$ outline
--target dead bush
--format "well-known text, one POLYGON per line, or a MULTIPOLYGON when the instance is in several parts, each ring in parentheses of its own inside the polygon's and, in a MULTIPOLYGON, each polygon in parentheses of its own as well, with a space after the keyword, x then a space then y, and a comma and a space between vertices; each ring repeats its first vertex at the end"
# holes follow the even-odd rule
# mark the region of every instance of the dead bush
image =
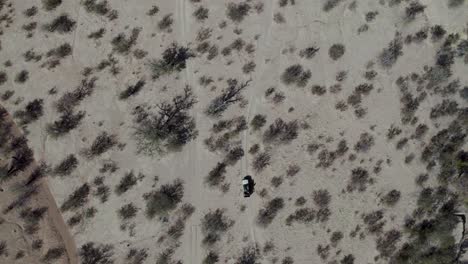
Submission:
POLYGON ((337 60, 343 56, 345 52, 345 46, 342 44, 336 43, 338 44, 334 44, 329 48, 329 52, 328 52, 331 59, 336 61, 337 60))
POLYGON ((213 99, 208 106, 205 111, 206 114, 213 117, 219 116, 225 111, 226 111, 229 106, 236 103, 244 101, 244 97, 241 92, 250 84, 250 80, 245 82, 240 83, 235 79, 228 79, 227 81, 228 87, 223 90, 221 94, 213 99))
POLYGON ((277 118, 268 128, 264 133, 263 140, 268 143, 288 143, 297 138, 299 126, 297 120, 295 120, 288 122, 283 121, 281 118, 277 118))
POLYGON ((74 190, 69 196, 63 203, 60 209, 64 212, 71 210, 75 210, 85 205, 88 201, 88 197, 90 193, 90 186, 86 183, 74 190))
POLYGON ((133 171, 129 171, 131 172, 126 173, 124 177, 120 180, 119 184, 116 186, 115 191, 117 195, 121 195, 129 190, 134 186, 137 184, 138 178, 134 175, 133 171))
POLYGON ((227 164, 218 162, 216 166, 209 172, 207 178, 206 176, 205 182, 207 182, 209 186, 218 186, 223 182, 225 178, 226 168, 227 164))
POLYGON ((361 192, 365 191, 368 185, 373 183, 374 181, 369 175, 368 171, 361 167, 356 167, 358 168, 353 169, 351 175, 350 181, 347 186, 347 191, 352 192, 356 190, 360 192, 361 192))
POLYGON ((401 192, 395 189, 390 191, 383 197, 382 197, 381 201, 386 205, 390 206, 394 206, 399 200, 401 196, 401 192))
POLYGON ((290 85, 294 84, 298 86, 299 87, 305 87, 307 84, 312 75, 312 74, 310 70, 304 70, 303 66, 299 64, 296 64, 291 66, 287 67, 280 77, 282 81, 285 85, 290 85))
POLYGON ((258 225, 265 227, 272 223, 272 222, 281 209, 283 209, 284 205, 284 201, 283 198, 278 197, 269 201, 264 208, 260 209, 256 220, 258 225))
POLYGON ((232 3, 228 3, 227 8, 226 14, 229 19, 230 19, 234 22, 239 23, 243 21, 244 19, 248 14, 251 8, 251 6, 246 2, 235 3, 231 2, 232 3))
POLYGON ((134 218, 136 215, 138 211, 138 209, 133 203, 129 203, 124 205, 118 210, 118 214, 120 218, 124 220, 128 220, 134 218))
POLYGON ((179 72, 186 68, 186 61, 191 58, 196 56, 192 52, 188 47, 179 46, 177 43, 172 43, 163 53, 161 59, 153 60, 150 64, 151 71, 152 73, 153 79, 157 79, 161 76, 170 74, 174 72, 179 72))
POLYGON ((62 34, 69 33, 73 31, 75 27, 76 23, 77 22, 73 20, 68 17, 68 16, 69 15, 64 13, 51 21, 51 22, 45 25, 44 28, 48 31, 52 33, 55 32, 62 34))
POLYGON ((259 172, 261 171, 270 164, 271 157, 269 153, 265 152, 261 153, 259 153, 254 159, 252 166, 255 171, 259 172))
POLYGON ((109 244, 97 244, 97 245, 93 242, 88 242, 80 247, 79 251, 79 255, 82 264, 114 264, 113 253, 113 246, 109 244))
POLYGON ((184 194, 184 189, 183 182, 179 179, 175 179, 172 183, 163 185, 157 190, 145 194, 144 197, 146 201, 146 213, 149 218, 152 218, 157 215, 165 214, 170 211, 174 210, 181 201, 184 194))
POLYGON ((175 150, 179 149, 189 142, 197 137, 198 133, 196 129, 195 120, 188 112, 197 101, 191 89, 186 87, 183 94, 176 95, 171 102, 164 102, 158 105, 159 110, 157 114, 148 113, 140 107, 137 107, 134 112, 136 125, 136 135, 138 142, 139 151, 151 155, 155 153, 162 153, 168 150, 175 150))
POLYGON ((329 190, 324 189, 320 189, 313 192, 313 199, 316 205, 320 208, 325 208, 329 205, 331 200, 331 196, 328 191, 329 190))

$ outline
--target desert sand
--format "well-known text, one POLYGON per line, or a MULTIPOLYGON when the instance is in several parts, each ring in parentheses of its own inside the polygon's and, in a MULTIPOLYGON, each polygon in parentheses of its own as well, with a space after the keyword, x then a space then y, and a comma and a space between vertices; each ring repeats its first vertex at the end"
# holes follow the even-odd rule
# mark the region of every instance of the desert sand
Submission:
POLYGON ((466 212, 468 104, 468 1, 329 0, 219 1, 210 0, 120 1, 0 0, 0 87, 1 105, 8 113, 2 122, 15 121, 14 129, 3 137, 1 168, 10 172, 13 156, 11 142, 24 133, 35 160, 15 175, 0 174, 0 220, 0 241, 6 245, 6 254, 0 250, 0 263, 81 263, 85 264, 246 263, 462 263, 464 232, 461 215, 466 212), (39 166, 43 170, 32 199, 8 212, 3 209, 29 188, 23 186, 39 166), (25 209, 47 207, 36 231, 26 234, 25 209), (245 199, 240 180, 250 174, 256 182, 254 194, 245 199), (48 251, 60 247, 56 257, 46 258, 48 251), (43 240, 42 248, 33 249, 33 240, 43 240))

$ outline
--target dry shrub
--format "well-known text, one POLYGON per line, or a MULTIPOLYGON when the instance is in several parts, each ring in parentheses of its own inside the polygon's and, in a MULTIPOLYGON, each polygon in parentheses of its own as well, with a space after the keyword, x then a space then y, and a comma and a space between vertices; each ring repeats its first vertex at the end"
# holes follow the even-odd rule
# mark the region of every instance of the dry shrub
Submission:
POLYGON ((59 259, 64 255, 66 251, 64 247, 54 247, 56 248, 52 248, 48 249, 47 253, 42 257, 42 260, 48 263, 57 261, 59 259))
POLYGON ((93 242, 88 242, 80 247, 79 251, 79 255, 82 264, 114 264, 113 253, 113 246, 109 244, 97 244, 97 245, 93 242))
POLYGON ((374 181, 369 175, 368 171, 361 167, 356 167, 358 168, 353 169, 351 175, 350 181, 347 186, 347 191, 352 192, 356 190, 360 192, 362 192, 366 190, 368 185, 373 183, 374 181))
POLYGON ((382 197, 381 201, 386 205, 390 206, 394 206, 399 200, 401 196, 401 192, 395 189, 390 191, 383 197, 382 197))
POLYGON ((208 18, 209 10, 209 9, 202 6, 200 6, 194 11, 193 15, 197 20, 202 21, 206 20, 208 18))
POLYGON ((43 99, 35 99, 26 105, 24 110, 20 110, 15 113, 14 116, 20 119, 20 125, 26 125, 39 119, 43 114, 43 99))
POLYGON ((259 264, 259 262, 257 262, 260 257, 259 252, 257 252, 257 249, 253 247, 247 247, 243 249, 241 255, 237 260, 235 263, 236 264, 259 264))
POLYGON ((75 27, 76 23, 77 22, 73 20, 68 17, 68 14, 63 14, 54 19, 49 23, 44 26, 45 29, 51 33, 56 32, 61 33, 59 34, 69 33, 73 31, 75 27))
POLYGON ((228 79, 227 81, 228 87, 222 91, 220 95, 214 98, 209 104, 205 111, 208 116, 215 117, 220 116, 230 105, 244 101, 244 97, 241 92, 247 88, 251 80, 239 83, 236 79, 228 79))
POLYGON ((132 47, 136 44, 139 34, 141 30, 140 28, 133 28, 130 36, 127 38, 125 34, 123 33, 118 34, 117 36, 112 39, 111 43, 113 47, 113 50, 117 52, 118 53, 123 54, 125 55, 129 53, 132 47))
POLYGON ((251 6, 246 2, 235 3, 231 2, 232 3, 228 3, 227 8, 226 14, 229 19, 230 19, 234 22, 239 23, 243 21, 244 19, 248 14, 251 8, 251 6))
POLYGON ((293 222, 305 223, 309 223, 313 221, 316 217, 316 213, 317 213, 314 209, 310 208, 301 208, 296 210, 293 214, 289 215, 286 219, 286 224, 291 226, 293 222))
POLYGON ((209 212, 202 218, 202 231, 205 236, 203 240, 203 244, 211 245, 217 242, 220 238, 220 236, 226 232, 234 225, 234 221, 229 218, 225 215, 226 209, 218 209, 209 212))
POLYGON ((383 212, 382 210, 376 210, 364 215, 363 220, 367 227, 367 230, 372 234, 378 233, 382 232, 383 227, 385 223, 383 212))
POLYGON ((333 247, 336 247, 339 242, 344 237, 342 232, 340 231, 337 231, 333 232, 330 238, 330 241, 333 247))
POLYGON ((254 130, 257 130, 263 127, 266 123, 266 115, 264 115, 258 114, 254 116, 250 124, 254 130))
POLYGON ((295 120, 288 122, 283 121, 281 118, 277 118, 268 128, 264 133, 263 140, 268 143, 288 143, 297 138, 299 126, 297 120, 295 120))
POLYGON ((271 157, 269 153, 265 152, 261 153, 259 153, 254 159, 252 166, 255 171, 259 172, 261 171, 270 164, 271 157))
POLYGON ((338 44, 334 44, 329 48, 329 52, 328 52, 331 59, 336 61, 337 60, 343 56, 345 52, 345 46, 342 44, 336 43, 338 44))
POLYGON ((291 66, 287 67, 280 77, 282 82, 286 85, 290 85, 294 84, 298 86, 299 87, 305 87, 307 84, 312 75, 311 71, 309 70, 304 70, 303 66, 299 64, 296 64, 291 66))
POLYGON ((161 59, 153 60, 150 64, 151 71, 152 73, 153 79, 157 79, 161 76, 170 74, 174 72, 179 72, 186 68, 186 61, 191 58, 195 56, 189 48, 187 47, 180 46, 176 43, 172 43, 163 53, 161 59))
POLYGON ((387 68, 391 68, 396 62, 399 57, 403 55, 402 48, 403 48, 403 44, 400 36, 398 35, 397 35, 394 40, 393 40, 389 43, 387 48, 383 49, 379 56, 379 61, 382 67, 387 68))
POLYGON ((124 205, 118 210, 118 214, 121 219, 126 220, 131 219, 135 217, 138 211, 138 209, 133 203, 129 203, 124 205))
POLYGON ((342 0, 326 0, 326 1, 323 6, 323 11, 328 12, 334 8, 340 3, 344 1, 342 0))
MULTIPOLYGON (((116 186, 115 191, 117 195, 121 195, 129 190, 134 186, 137 184, 138 178, 134 175, 133 171, 129 171, 131 172, 126 173, 124 177, 120 180, 119 184, 116 186)), ((141 174, 138 176, 140 177, 143 175, 141 174)))
POLYGON ((81 122, 85 115, 85 111, 80 111, 76 113, 74 113, 70 111, 67 111, 62 114, 61 115, 58 120, 57 120, 52 123, 48 124, 46 129, 49 134, 53 137, 55 138, 60 137, 66 134, 80 125, 81 122))
POLYGON ((379 252, 382 257, 387 258, 391 257, 396 250, 397 249, 396 244, 400 241, 401 237, 401 233, 398 231, 393 229, 384 233, 382 236, 377 239, 376 244, 377 242, 376 248, 379 252))
POLYGON ((312 59, 316 54, 319 50, 320 49, 314 46, 310 46, 312 47, 308 47, 300 51, 299 54, 300 57, 308 59, 312 59))
POLYGON ((418 13, 424 13, 426 6, 423 5, 416 1, 412 1, 406 9, 405 8, 406 19, 410 21, 415 19, 418 13))
POLYGON ((328 191, 329 190, 324 189, 320 189, 313 192, 313 199, 316 205, 320 208, 327 208, 331 200, 331 196, 328 191))
POLYGON ((375 144, 374 137, 370 134, 366 132, 361 134, 359 139, 357 143, 355 144, 354 149, 355 151, 360 152, 368 152, 373 145, 375 144))
POLYGON ((103 131, 96 137, 92 144, 90 148, 86 150, 86 155, 87 153, 88 158, 91 158, 99 156, 116 146, 118 142, 117 140, 117 136, 115 135, 111 135, 104 131, 103 131))
POLYGON ((284 208, 284 202, 283 198, 278 197, 269 201, 264 208, 260 209, 256 220, 259 225, 265 227, 272 223, 272 222, 280 210, 284 208))
POLYGON ((202 263, 203 264, 213 264, 218 263, 219 259, 220 261, 219 255, 215 252, 210 250, 204 259, 202 263))
POLYGON ((125 258, 126 263, 129 264, 144 264, 144 263, 148 256, 148 250, 144 248, 142 249, 131 248, 128 252, 125 258))
POLYGON ((184 194, 184 189, 183 182, 179 179, 175 179, 173 183, 162 185, 158 190, 150 192, 145 194, 144 197, 146 201, 146 213, 149 218, 152 218, 157 215, 165 214, 170 211, 174 210, 181 201, 184 194))
POLYGON ((74 190, 69 196, 63 203, 61 207, 61 211, 65 212, 69 210, 75 210, 85 205, 88 201, 88 197, 90 193, 90 186, 86 183, 74 190))
POLYGON ((226 168, 227 164, 218 162, 216 166, 209 172, 207 178, 206 176, 205 182, 207 182, 209 186, 218 186, 223 182, 225 178, 226 168))
POLYGON ((53 172, 56 175, 65 176, 69 175, 77 168, 79 163, 77 158, 72 154, 70 154, 64 158, 58 165, 54 167, 53 172))
POLYGON ((458 108, 458 104, 455 100, 444 99, 442 102, 434 106, 431 110, 430 114, 430 118, 434 119, 449 115, 453 115, 457 113, 459 109, 458 108))

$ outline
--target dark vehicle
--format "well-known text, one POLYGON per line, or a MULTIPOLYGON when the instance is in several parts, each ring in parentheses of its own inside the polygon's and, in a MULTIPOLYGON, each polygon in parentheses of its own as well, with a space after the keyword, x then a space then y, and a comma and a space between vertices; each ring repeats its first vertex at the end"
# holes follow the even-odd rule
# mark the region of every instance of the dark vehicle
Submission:
POLYGON ((250 197, 250 195, 254 192, 254 188, 255 184, 251 176, 249 175, 248 175, 244 177, 242 181, 244 196, 245 197, 250 197))

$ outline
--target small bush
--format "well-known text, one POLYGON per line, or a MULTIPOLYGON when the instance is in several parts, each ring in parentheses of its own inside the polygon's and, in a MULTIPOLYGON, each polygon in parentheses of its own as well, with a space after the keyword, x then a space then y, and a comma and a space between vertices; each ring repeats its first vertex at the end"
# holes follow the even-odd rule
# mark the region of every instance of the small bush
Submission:
POLYGON ((152 7, 147 13, 148 16, 152 16, 156 15, 159 11, 159 7, 154 5, 152 7))
POLYGON ((256 220, 258 224, 265 227, 272 223, 272 222, 278 213, 284 206, 284 202, 283 198, 278 197, 269 201, 265 207, 259 211, 258 215, 256 220))
POLYGON ((334 8, 340 3, 344 0, 326 0, 325 4, 323 6, 323 11, 328 12, 334 8))
POLYGON ((241 93, 249 86, 250 80, 245 82, 240 83, 235 79, 228 79, 227 81, 228 87, 223 90, 221 94, 213 99, 208 106, 204 112, 208 115, 214 117, 220 116, 230 105, 244 101, 244 97, 241 93))
POLYGON ((172 14, 166 14, 158 23, 158 28, 162 31, 170 32, 171 31, 171 27, 173 23, 173 21, 172 14))
POLYGON ((69 33, 74 30, 76 23, 76 22, 68 17, 68 14, 63 14, 54 19, 49 23, 45 25, 45 29, 51 33, 56 32, 61 33, 59 34, 69 33))
POLYGON ((26 105, 24 110, 17 111, 14 116, 20 119, 20 123, 21 125, 25 125, 35 121, 39 119, 43 114, 43 99, 35 99, 26 105))
POLYGON ((426 7, 426 6, 423 5, 416 1, 414 1, 409 4, 409 6, 405 9, 406 19, 409 20, 414 20, 419 13, 423 13, 426 7))
POLYGON ((316 54, 319 50, 320 49, 314 46, 312 46, 307 48, 306 48, 300 51, 299 54, 300 57, 308 59, 312 59, 316 54))
POLYGON ((455 100, 444 99, 441 103, 434 106, 431 110, 430 114, 430 118, 434 119, 449 115, 453 115, 457 113, 458 111, 458 104, 455 100))
POLYGON ((354 264, 355 257, 351 254, 347 254, 349 255, 344 256, 340 262, 340 264, 354 264))
POLYGON ((209 10, 209 9, 202 6, 199 7, 199 8, 194 11, 193 15, 197 20, 202 21, 206 20, 208 18, 209 10))
POLYGON ((271 185, 276 188, 280 186, 283 182, 283 178, 280 176, 276 176, 272 178, 271 181, 271 185))
POLYGON ((120 181, 118 185, 116 186, 115 191, 117 195, 121 195, 129 190, 135 185, 137 184, 137 178, 134 174, 132 170, 131 172, 127 173, 120 181))
POLYGON ((233 165, 238 161, 244 156, 244 151, 241 146, 239 146, 231 149, 227 154, 225 159, 227 164, 233 165))
POLYGON ((26 82, 29 78, 29 72, 25 70, 20 71, 16 76, 15 79, 16 84, 17 83, 21 83, 21 84, 26 82))
POLYGON ((239 257, 235 263, 236 264, 258 264, 257 260, 260 258, 259 254, 255 248, 251 247, 247 247, 243 249, 243 250, 240 257, 239 257))
POLYGON ((254 71, 254 70, 256 66, 255 62, 251 61, 249 62, 247 62, 242 68, 243 73, 248 74, 254 71))
POLYGON ((42 0, 42 2, 43 6, 46 11, 50 11, 55 9, 60 5, 62 4, 62 0, 42 0))
POLYGON ((86 183, 74 190, 64 202, 61 207, 61 210, 64 212, 70 210, 74 210, 79 208, 85 205, 88 201, 88 197, 90 193, 90 186, 86 183))
POLYGON ((61 247, 58 247, 54 248, 50 248, 47 252, 43 257, 43 261, 48 262, 54 262, 61 258, 65 253, 66 252, 65 248, 61 247))
POLYGON ((184 194, 184 189, 182 180, 176 179, 171 184, 167 184, 163 185, 156 191, 149 193, 145 194, 146 206, 146 213, 149 218, 153 218, 154 216, 164 214, 169 211, 174 210, 181 201, 184 194))
POLYGON ((394 206, 399 200, 401 196, 401 192, 395 189, 390 191, 383 197, 382 197, 381 201, 386 205, 390 206, 394 206))
POLYGON ((212 245, 221 238, 219 237, 234 225, 234 221, 228 218, 225 214, 225 209, 216 209, 215 211, 211 211, 206 214, 205 215, 202 220, 202 231, 205 236, 203 240, 204 244, 212 245))
POLYGON ((88 242, 82 246, 79 250, 79 255, 82 264, 110 264, 114 263, 113 254, 113 246, 109 244, 101 244, 97 245, 93 242, 88 242))
POLYGON ((375 142, 374 143, 374 138, 373 136, 366 132, 361 134, 359 139, 357 143, 356 143, 354 147, 355 151, 360 152, 368 152, 375 142))
POLYGON ((328 191, 329 190, 321 189, 320 190, 314 191, 313 194, 313 199, 316 205, 321 208, 327 208, 331 200, 331 196, 328 191))
POLYGON ((112 39, 111 43, 113 47, 113 50, 121 54, 125 54, 125 55, 129 53, 131 49, 136 43, 141 30, 140 28, 133 28, 131 34, 128 38, 122 33, 118 34, 117 36, 112 39))
POLYGON ((347 190, 350 192, 357 190, 360 192, 362 192, 366 190, 368 184, 372 184, 374 180, 370 178, 368 171, 360 167, 359 167, 352 170, 351 177, 349 184, 347 186, 347 190))
POLYGON ((326 93, 326 87, 324 86, 317 85, 313 85, 311 89, 312 94, 320 96, 326 93))
POLYGON ((218 254, 217 253, 213 251, 209 251, 205 258, 204 259, 202 263, 203 264, 213 264, 218 263, 220 259, 218 254))
POLYGON ((208 175, 205 180, 208 184, 210 186, 218 186, 223 182, 225 178, 226 168, 227 164, 218 162, 216 166, 208 173, 208 175))
POLYGON ((295 120, 288 122, 283 121, 281 118, 277 118, 274 123, 270 125, 264 133, 263 138, 265 142, 271 143, 275 142, 276 143, 288 143, 297 138, 299 126, 297 120, 295 120))
POLYGON ((343 56, 345 52, 345 46, 342 44, 333 44, 329 49, 329 55, 331 59, 336 61, 337 60, 343 56))
POLYGON ((179 72, 186 68, 186 61, 191 58, 195 56, 190 49, 174 43, 164 51, 162 55, 162 59, 154 60, 150 63, 152 74, 154 79, 156 79, 163 75, 167 75, 175 72, 179 72))
POLYGON ((385 223, 383 212, 382 210, 376 210, 378 211, 373 211, 369 213, 364 215, 363 218, 364 223, 367 225, 367 229, 371 234, 380 233, 382 230, 385 223))
POLYGON ((96 157, 101 155, 109 150, 114 147, 118 143, 116 135, 109 135, 107 132, 103 131, 96 138, 93 142, 91 146, 87 151, 87 154, 89 158, 96 157))
POLYGON ((254 159, 253 163, 252 164, 253 169, 258 172, 262 171, 264 168, 270 164, 271 157, 269 153, 265 152, 258 154, 254 159))
POLYGON ((8 80, 8 76, 7 75, 4 71, 0 71, 0 85, 3 85, 8 80))
POLYGON ((281 79, 284 84, 287 85, 295 84, 299 87, 305 87, 307 84, 312 75, 310 70, 304 70, 303 66, 299 64, 296 64, 291 66, 287 67, 281 76, 281 79))
POLYGON ((266 123, 266 115, 265 115, 258 114, 254 116, 250 124, 253 128, 255 130, 257 130, 263 127, 266 123))
POLYGON ((124 205, 118 210, 118 214, 120 218, 124 220, 128 220, 134 218, 136 215, 138 211, 138 209, 133 203, 129 203, 124 205))
POLYGON ((251 8, 251 6, 246 2, 234 3, 230 2, 232 3, 228 3, 227 8, 226 14, 228 18, 232 20, 234 22, 239 23, 243 21, 245 17, 246 16, 247 16, 251 8))
POLYGON ((376 248, 379 252, 382 257, 387 258, 391 257, 396 250, 397 249, 396 245, 397 245, 401 238, 401 234, 399 231, 395 230, 391 230, 386 232, 382 236, 378 238, 376 242, 377 242, 376 248))
POLYGON ((286 223, 289 227, 290 224, 291 226, 294 221, 302 223, 309 223, 313 221, 316 217, 316 211, 310 208, 300 208, 286 218, 286 223))
POLYGON ((67 111, 68 112, 63 113, 59 118, 59 120, 55 121, 52 123, 47 125, 47 132, 52 136, 57 138, 62 136, 69 132, 77 127, 78 127, 85 115, 85 112, 81 111, 75 114, 67 111))
POLYGON ((127 99, 131 96, 138 94, 145 85, 147 83, 143 80, 139 80, 135 85, 131 85, 127 87, 127 89, 121 92, 119 96, 119 99, 123 100, 127 99))
POLYGON ((397 36, 396 38, 389 43, 387 48, 386 48, 380 53, 379 57, 379 61, 383 68, 391 68, 396 62, 399 57, 403 55, 402 48, 403 48, 403 44, 401 38, 402 37, 397 36))
POLYGON ((148 255, 147 249, 141 249, 131 248, 128 252, 125 258, 127 264, 144 264, 145 260, 147 259, 148 255))

